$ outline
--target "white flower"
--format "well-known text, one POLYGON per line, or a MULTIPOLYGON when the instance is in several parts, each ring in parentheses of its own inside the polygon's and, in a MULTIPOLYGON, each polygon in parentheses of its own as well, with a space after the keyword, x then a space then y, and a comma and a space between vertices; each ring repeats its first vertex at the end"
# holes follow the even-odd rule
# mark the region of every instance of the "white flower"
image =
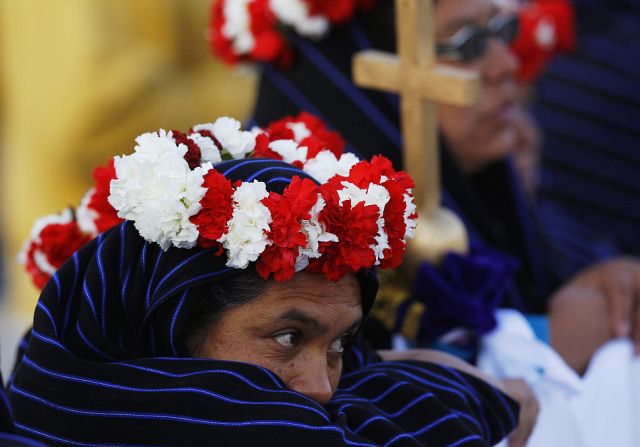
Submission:
POLYGON ((119 217, 132 221, 142 237, 149 241, 158 243, 163 250, 167 250, 171 245, 181 248, 190 248, 196 245, 198 234, 197 227, 188 220, 201 209, 200 201, 207 189, 202 187, 204 174, 212 167, 209 163, 191 170, 183 157, 187 150, 185 144, 176 145, 170 132, 161 130, 157 133, 146 133, 136 138, 137 145, 133 154, 115 158, 116 179, 111 182, 109 202, 118 212, 119 217))
POLYGON ((384 228, 384 220, 383 216, 385 207, 390 199, 390 194, 384 186, 370 183, 366 191, 347 181, 342 181, 344 188, 338 191, 341 205, 345 200, 350 200, 352 207, 363 201, 367 205, 377 205, 379 212, 378 218, 376 222, 378 227, 378 232, 375 237, 376 243, 370 246, 374 252, 376 257, 375 265, 379 265, 381 259, 384 259, 384 250, 390 248, 388 244, 388 237, 384 228))
POLYGON ((550 20, 545 17, 541 19, 536 28, 535 33, 535 39, 539 46, 544 49, 551 49, 556 43, 557 38, 556 34, 556 30, 554 24, 550 20))
POLYGON ((311 133, 304 122, 291 122, 286 124, 286 127, 292 131, 294 135, 294 139, 296 142, 300 142, 311 135, 311 133))
POLYGON ((329 27, 329 21, 323 16, 310 16, 308 6, 303 0, 270 0, 270 6, 272 11, 281 22, 294 28, 299 34, 309 37, 320 37, 326 33, 329 27))
POLYGON ((326 204, 322 196, 318 193, 318 199, 310 211, 310 219, 301 221, 301 229, 307 238, 307 244, 305 248, 300 248, 299 253, 294 266, 296 272, 302 270, 308 266, 310 258, 319 258, 322 254, 318 251, 320 242, 339 242, 338 238, 335 234, 325 231, 324 225, 318 221, 318 215, 322 210, 326 204))
POLYGON ((331 178, 336 175, 347 176, 352 167, 360 161, 353 153, 346 153, 342 154, 339 161, 331 151, 327 150, 322 150, 315 157, 307 161, 304 166, 304 171, 310 175, 320 183, 325 183, 331 178))
POLYGON ((248 9, 248 5, 251 0, 225 0, 223 7, 223 11, 225 22, 221 30, 223 35, 232 41, 232 46, 235 52, 239 54, 247 54, 251 52, 255 44, 255 40, 250 28, 250 18, 248 9))
POLYGON ((307 161, 307 147, 299 147, 297 142, 292 140, 277 140, 270 143, 268 147, 274 152, 280 155, 286 163, 292 163, 296 161, 299 161, 303 163, 307 161))
POLYGON ((198 133, 192 133, 187 137, 197 144, 200 149, 201 153, 201 164, 208 162, 214 164, 221 162, 222 160, 220 151, 217 147, 212 139, 206 136, 203 136, 198 133))
POLYGON ((212 133, 221 145, 223 150, 230 154, 232 158, 237 159, 243 158, 255 148, 255 136, 249 131, 242 131, 240 121, 227 117, 220 117, 213 123, 200 124, 193 127, 193 131, 206 130, 212 133))
POLYGON ((260 202, 268 196, 265 183, 254 181, 250 183, 242 183, 235 191, 233 195, 233 213, 227 227, 227 232, 221 236, 218 240, 227 251, 228 260, 226 265, 230 267, 245 269, 249 263, 257 260, 259 256, 271 242, 265 234, 270 230, 271 216, 269 209, 260 202))
POLYGON ((76 219, 79 227, 83 232, 96 235, 98 231, 95 222, 98 217, 98 213, 94 210, 88 207, 89 203, 95 192, 95 188, 90 188, 85 194, 76 210, 76 219))
POLYGON ((417 227, 417 219, 408 217, 416 212, 416 206, 413 201, 413 197, 405 192, 404 197, 405 206, 404 219, 406 227, 404 239, 412 238, 414 236, 416 225, 417 227))

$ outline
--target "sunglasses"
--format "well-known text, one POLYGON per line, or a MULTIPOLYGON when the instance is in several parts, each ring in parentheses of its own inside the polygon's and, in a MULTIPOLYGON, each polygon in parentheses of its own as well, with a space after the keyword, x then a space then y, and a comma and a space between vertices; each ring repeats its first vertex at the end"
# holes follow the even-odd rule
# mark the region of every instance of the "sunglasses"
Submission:
POLYGON ((505 14, 499 14, 491 18, 486 28, 475 25, 468 25, 462 28, 452 37, 444 41, 437 44, 436 51, 438 58, 443 60, 454 61, 470 62, 484 55, 489 47, 490 39, 494 37, 506 44, 510 43, 517 37, 519 30, 519 23, 517 15, 505 14))

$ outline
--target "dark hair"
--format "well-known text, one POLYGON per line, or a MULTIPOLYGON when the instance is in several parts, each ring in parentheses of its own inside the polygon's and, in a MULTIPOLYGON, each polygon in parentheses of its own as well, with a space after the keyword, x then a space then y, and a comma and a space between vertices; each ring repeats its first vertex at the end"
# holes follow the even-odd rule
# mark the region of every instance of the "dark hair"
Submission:
POLYGON ((221 281, 209 283, 193 288, 190 293, 191 298, 195 303, 187 316, 181 332, 180 338, 188 349, 191 355, 195 355, 201 348, 206 339, 207 335, 225 312, 253 300, 265 291, 268 283, 257 274, 254 266, 250 264, 248 268, 241 270, 236 274, 230 276, 221 281))

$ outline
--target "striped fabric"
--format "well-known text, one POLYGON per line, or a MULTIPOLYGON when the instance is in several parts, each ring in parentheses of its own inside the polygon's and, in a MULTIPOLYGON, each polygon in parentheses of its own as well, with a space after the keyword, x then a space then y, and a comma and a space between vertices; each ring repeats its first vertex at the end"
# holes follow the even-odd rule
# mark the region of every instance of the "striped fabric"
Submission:
POLYGON ((13 418, 13 412, 4 388, 4 384, 1 372, 0 375, 0 446, 5 447, 43 447, 43 444, 25 437, 15 434, 15 428, 13 418))
POLYGON ((640 9, 638 1, 610 0, 577 0, 578 47, 575 53, 556 57, 537 84, 535 112, 545 134, 542 163, 541 199, 555 208, 562 207, 569 211, 574 219, 588 223, 591 228, 614 239, 620 248, 629 253, 640 254, 640 239, 637 235, 640 222, 640 106, 640 9))
MULTIPOLYGON (((506 435, 517 423, 516 405, 488 384, 454 370, 423 363, 382 363, 362 344, 350 353, 346 369, 333 400, 323 407, 303 395, 286 389, 282 381, 267 369, 247 364, 189 357, 178 335, 193 304, 190 288, 211 281, 219 281, 235 272, 224 266, 226 260, 203 248, 162 250, 144 241, 130 223, 124 223, 97 238, 74 255, 45 287, 37 306, 29 345, 19 364, 10 391, 18 433, 55 445, 92 446, 156 445, 367 446, 491 446, 506 435)), ((270 190, 281 191, 294 175, 306 175, 278 161, 249 160, 224 162, 217 169, 232 180, 255 178, 267 184, 270 190)), ((377 285, 370 272, 359 274, 364 310, 370 308, 377 285)))

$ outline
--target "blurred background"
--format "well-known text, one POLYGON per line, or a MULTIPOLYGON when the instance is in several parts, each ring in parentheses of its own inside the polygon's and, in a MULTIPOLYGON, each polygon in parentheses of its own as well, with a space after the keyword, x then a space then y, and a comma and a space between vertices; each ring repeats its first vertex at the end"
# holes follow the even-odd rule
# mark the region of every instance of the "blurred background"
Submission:
POLYGON ((248 71, 228 71, 210 56, 206 36, 211 0, 66 0, 55 2, 40 0, 0 0, 0 182, 2 265, 0 304, 0 354, 3 375, 7 378, 19 338, 29 325, 39 292, 17 262, 16 257, 36 218, 78 203, 92 183, 91 170, 114 155, 131 151, 136 135, 161 128, 187 130, 191 125, 227 115, 243 120, 250 111, 256 77, 248 71))

